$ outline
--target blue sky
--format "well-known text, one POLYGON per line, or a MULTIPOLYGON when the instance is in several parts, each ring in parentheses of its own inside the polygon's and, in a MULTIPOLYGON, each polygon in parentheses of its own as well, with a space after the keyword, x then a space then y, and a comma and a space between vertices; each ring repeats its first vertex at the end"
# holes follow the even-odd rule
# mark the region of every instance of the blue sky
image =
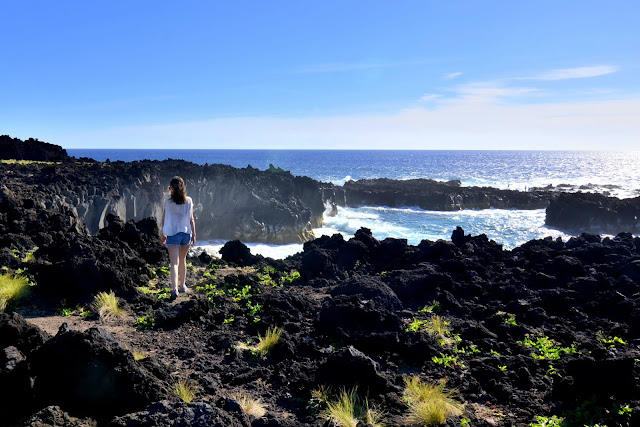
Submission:
POLYGON ((106 1, 1 1, 0 133, 22 138, 34 137, 70 148, 262 148, 441 149, 590 149, 637 150, 640 133, 640 1, 623 1, 313 1, 106 1))

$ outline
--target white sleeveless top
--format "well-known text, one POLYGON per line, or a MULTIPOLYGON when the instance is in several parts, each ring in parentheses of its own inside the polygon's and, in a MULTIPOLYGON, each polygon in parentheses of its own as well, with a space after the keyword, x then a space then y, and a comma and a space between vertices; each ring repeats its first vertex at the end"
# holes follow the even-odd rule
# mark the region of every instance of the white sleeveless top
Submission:
POLYGON ((191 220, 193 209, 193 203, 191 198, 187 196, 187 201, 184 203, 179 205, 171 201, 170 197, 166 197, 164 204, 164 208, 165 214, 164 219, 163 234, 166 236, 171 236, 181 232, 191 234, 191 220))

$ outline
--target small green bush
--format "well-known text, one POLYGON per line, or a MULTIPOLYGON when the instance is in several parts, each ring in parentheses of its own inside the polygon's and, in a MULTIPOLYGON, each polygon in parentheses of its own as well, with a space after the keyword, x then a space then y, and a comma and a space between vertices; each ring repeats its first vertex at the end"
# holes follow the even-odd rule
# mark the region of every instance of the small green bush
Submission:
POLYGON ((153 315, 154 314, 149 313, 139 318, 136 321, 134 325, 136 329, 140 330, 151 329, 155 326, 155 319, 153 315))

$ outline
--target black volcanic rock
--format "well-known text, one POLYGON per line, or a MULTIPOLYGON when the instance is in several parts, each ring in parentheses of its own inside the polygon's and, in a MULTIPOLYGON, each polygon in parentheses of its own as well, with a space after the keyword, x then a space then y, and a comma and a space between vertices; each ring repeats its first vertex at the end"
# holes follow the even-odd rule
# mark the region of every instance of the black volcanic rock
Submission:
POLYGON ((529 209, 536 209, 545 208, 548 204, 548 193, 542 192, 524 192, 509 190, 503 190, 487 187, 461 187, 459 181, 451 181, 443 182, 427 179, 396 180, 384 178, 349 181, 344 184, 345 202, 338 198, 334 201, 339 205, 344 205, 352 207, 364 206, 417 207, 428 210, 447 211, 466 209, 506 208, 529 209))
POLYGON ((223 165, 198 165, 185 161, 168 160, 160 162, 156 161, 99 163, 69 162, 58 164, 0 164, 1 185, 6 186, 8 191, 3 191, 2 204, 11 207, 13 195, 30 203, 60 212, 71 211, 83 222, 90 233, 95 234, 107 225, 108 214, 114 214, 125 222, 129 220, 139 221, 149 217, 160 219, 169 181, 178 174, 185 179, 188 195, 193 198, 198 240, 223 239, 241 239, 248 242, 289 243, 301 243, 313 237, 313 228, 321 225, 324 208, 318 182, 306 177, 295 177, 289 173, 273 173, 249 167, 241 169, 223 165))
POLYGON ((92 328, 85 332, 61 329, 56 336, 37 349, 29 358, 30 372, 36 379, 33 386, 37 401, 42 405, 58 405, 64 410, 74 414, 89 415, 100 418, 143 410, 149 403, 169 397, 169 393, 165 385, 150 373, 139 363, 135 361, 131 352, 122 348, 112 335, 102 329, 92 328))
POLYGON ((249 417, 241 411, 227 411, 203 402, 179 403, 163 400, 152 404, 142 411, 114 418, 108 427, 136 427, 175 426, 216 427, 246 427, 250 425, 249 417))
POLYGON ((595 233, 606 233, 615 234, 621 232, 640 233, 640 197, 629 199, 619 199, 598 194, 586 193, 561 193, 552 199, 546 211, 545 224, 554 227, 565 230, 595 233))
POLYGON ((42 161, 62 161, 70 159, 65 149, 59 146, 31 138, 27 140, 23 141, 17 138, 12 138, 7 135, 0 135, 0 160, 13 159, 19 160, 42 161))

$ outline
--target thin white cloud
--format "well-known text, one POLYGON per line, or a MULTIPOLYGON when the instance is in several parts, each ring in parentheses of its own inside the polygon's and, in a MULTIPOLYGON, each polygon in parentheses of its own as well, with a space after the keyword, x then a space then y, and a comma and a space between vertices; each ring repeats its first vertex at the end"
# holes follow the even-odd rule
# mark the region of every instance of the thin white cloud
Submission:
POLYGON ((523 79, 532 80, 552 81, 557 80, 574 79, 587 78, 600 76, 610 74, 617 72, 619 68, 615 66, 605 65, 598 66, 578 67, 574 68, 558 69, 537 75, 525 78, 523 79))
POLYGON ((365 60, 358 62, 343 62, 325 63, 302 66, 293 70, 294 73, 299 74, 307 74, 326 73, 343 72, 363 70, 387 68, 407 66, 418 65, 422 65, 427 63, 430 61, 422 60, 396 61, 370 61, 365 60))
POLYGON ((452 80, 457 78, 463 75, 463 73, 461 72, 454 72, 446 74, 443 77, 443 79, 448 80, 452 80))
POLYGON ((489 100, 493 100, 500 97, 514 97, 538 91, 536 88, 526 87, 506 87, 497 83, 487 82, 478 82, 457 86, 452 90, 463 97, 472 97, 481 98, 489 100))
POLYGON ((442 95, 436 94, 424 94, 417 102, 424 103, 433 101, 442 97, 442 95))
POLYGON ((253 117, 219 118, 209 120, 158 125, 104 129, 73 134, 45 135, 50 141, 61 144, 66 148, 87 147, 88 140, 95 146, 118 148, 174 148, 178 146, 186 148, 245 148, 320 149, 524 149, 637 150, 637 137, 640 133, 640 94, 628 98, 604 101, 556 103, 528 105, 485 101, 478 103, 474 97, 463 97, 440 104, 434 109, 419 107, 384 115, 290 118, 253 117))

